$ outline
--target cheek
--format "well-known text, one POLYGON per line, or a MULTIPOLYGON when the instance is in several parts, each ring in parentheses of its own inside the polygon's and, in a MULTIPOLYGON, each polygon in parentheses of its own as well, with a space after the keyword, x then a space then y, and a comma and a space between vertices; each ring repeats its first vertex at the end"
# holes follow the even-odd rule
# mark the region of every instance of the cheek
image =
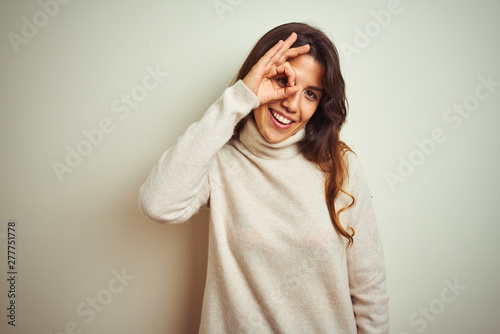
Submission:
POLYGON ((267 118, 267 109, 265 105, 262 105, 257 108, 253 110, 253 115, 256 122, 257 126, 261 132, 262 132, 264 128, 267 123, 266 116, 267 118))
POLYGON ((261 120, 265 117, 266 113, 266 110, 265 105, 261 105, 256 109, 254 109, 254 116, 256 120, 261 120))
POLYGON ((315 105, 313 106, 309 106, 303 110, 302 117, 301 121, 304 123, 307 123, 309 120, 314 114, 317 108, 317 106, 315 105))

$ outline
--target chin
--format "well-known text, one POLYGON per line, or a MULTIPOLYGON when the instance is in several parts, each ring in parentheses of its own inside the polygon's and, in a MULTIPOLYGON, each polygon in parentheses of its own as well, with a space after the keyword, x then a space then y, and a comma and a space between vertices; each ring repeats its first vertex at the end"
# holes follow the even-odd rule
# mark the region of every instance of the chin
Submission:
POLYGON ((289 137, 287 136, 279 135, 275 135, 263 134, 264 137, 269 143, 274 144, 281 142, 287 138, 289 137))
POLYGON ((284 141, 296 132, 296 124, 293 124, 290 128, 286 129, 277 129, 273 123, 270 112, 269 108, 267 106, 264 108, 259 108, 258 110, 254 110, 254 119, 261 134, 267 142, 274 144, 284 141))
POLYGON ((273 131, 273 129, 271 128, 267 128, 263 131, 259 129, 263 137, 270 143, 275 144, 283 141, 289 138, 295 134, 300 128, 293 127, 293 128, 288 129, 285 133, 281 132, 273 131))

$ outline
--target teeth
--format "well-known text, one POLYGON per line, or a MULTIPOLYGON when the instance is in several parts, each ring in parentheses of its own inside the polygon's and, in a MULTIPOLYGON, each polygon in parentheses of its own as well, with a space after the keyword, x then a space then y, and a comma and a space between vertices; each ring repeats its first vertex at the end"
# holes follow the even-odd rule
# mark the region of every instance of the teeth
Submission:
POLYGON ((290 124, 292 121, 288 119, 283 117, 274 111, 272 111, 273 116, 280 122, 284 124, 290 124))

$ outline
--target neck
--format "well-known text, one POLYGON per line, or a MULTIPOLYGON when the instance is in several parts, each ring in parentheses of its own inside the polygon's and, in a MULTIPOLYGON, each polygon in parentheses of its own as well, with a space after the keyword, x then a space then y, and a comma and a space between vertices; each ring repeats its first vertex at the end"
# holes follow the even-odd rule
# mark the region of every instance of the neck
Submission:
POLYGON ((264 159, 286 159, 296 155, 300 152, 298 142, 304 138, 305 134, 305 129, 303 128, 293 135, 278 143, 270 143, 261 134, 253 117, 249 117, 241 131, 239 139, 252 153, 264 159))

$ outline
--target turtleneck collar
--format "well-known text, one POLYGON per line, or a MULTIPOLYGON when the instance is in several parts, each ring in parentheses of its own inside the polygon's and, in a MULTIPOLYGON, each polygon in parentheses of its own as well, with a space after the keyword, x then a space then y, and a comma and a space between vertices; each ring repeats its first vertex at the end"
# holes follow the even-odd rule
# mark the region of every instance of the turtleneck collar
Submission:
POLYGON ((256 155, 264 159, 284 159, 292 157, 300 152, 298 142, 304 138, 305 134, 305 128, 300 129, 298 132, 281 142, 277 143, 269 143, 261 134, 253 117, 249 117, 240 133, 239 139, 247 149, 256 155))

